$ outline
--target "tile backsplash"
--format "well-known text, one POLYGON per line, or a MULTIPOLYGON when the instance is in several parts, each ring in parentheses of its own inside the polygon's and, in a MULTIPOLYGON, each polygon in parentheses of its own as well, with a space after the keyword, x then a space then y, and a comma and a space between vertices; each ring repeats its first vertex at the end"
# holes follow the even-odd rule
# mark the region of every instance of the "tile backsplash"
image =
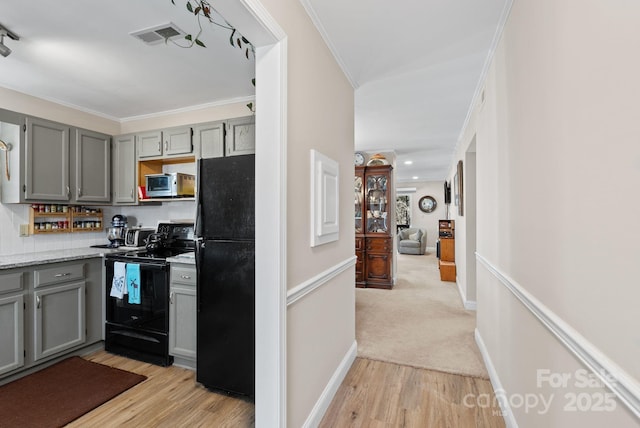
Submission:
MULTIPOLYGON (((42 234, 19 237, 20 224, 29 224, 29 204, 0 204, 0 256, 7 255, 87 247, 94 245, 108 243, 105 232, 87 232, 42 234)), ((193 220, 195 213, 195 202, 190 201, 164 203, 160 205, 115 207, 109 206, 102 207, 104 214, 103 227, 109 227, 112 215, 121 214, 127 216, 129 226, 139 226, 156 228, 158 221, 173 220, 193 220)))

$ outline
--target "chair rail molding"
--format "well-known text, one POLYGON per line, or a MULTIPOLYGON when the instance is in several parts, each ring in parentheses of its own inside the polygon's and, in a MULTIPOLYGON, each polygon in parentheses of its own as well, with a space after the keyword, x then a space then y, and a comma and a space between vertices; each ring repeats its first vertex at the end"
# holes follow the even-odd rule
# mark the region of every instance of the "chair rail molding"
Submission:
POLYGON ((356 264, 356 256, 354 255, 333 266, 291 289, 287 293, 287 306, 289 306, 328 282, 332 279, 356 264))
POLYGON ((514 280, 500 270, 476 251, 476 259, 483 266, 503 284, 555 337, 599 379, 610 390, 615 394, 618 398, 636 417, 640 417, 640 386, 637 381, 562 319, 526 290, 514 280))

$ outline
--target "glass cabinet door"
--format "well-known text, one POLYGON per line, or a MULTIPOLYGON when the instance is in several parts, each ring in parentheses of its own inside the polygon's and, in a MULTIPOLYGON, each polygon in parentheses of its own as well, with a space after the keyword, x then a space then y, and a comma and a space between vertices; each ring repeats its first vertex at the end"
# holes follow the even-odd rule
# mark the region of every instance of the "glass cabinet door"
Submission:
POLYGON ((354 189, 355 215, 355 233, 364 233, 363 226, 364 195, 364 178, 362 174, 357 174, 355 177, 354 189))
POLYGON ((366 230, 367 233, 388 233, 389 226, 388 221, 388 174, 372 174, 366 176, 366 195, 367 199, 366 230))

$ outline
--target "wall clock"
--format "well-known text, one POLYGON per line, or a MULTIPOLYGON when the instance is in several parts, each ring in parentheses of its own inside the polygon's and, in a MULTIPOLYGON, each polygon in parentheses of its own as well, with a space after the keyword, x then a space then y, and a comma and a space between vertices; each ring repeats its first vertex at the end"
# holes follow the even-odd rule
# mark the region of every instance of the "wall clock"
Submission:
POLYGON ((420 210, 426 213, 430 213, 434 211, 436 209, 437 203, 435 199, 433 197, 429 196, 423 196, 419 201, 419 206, 420 210))

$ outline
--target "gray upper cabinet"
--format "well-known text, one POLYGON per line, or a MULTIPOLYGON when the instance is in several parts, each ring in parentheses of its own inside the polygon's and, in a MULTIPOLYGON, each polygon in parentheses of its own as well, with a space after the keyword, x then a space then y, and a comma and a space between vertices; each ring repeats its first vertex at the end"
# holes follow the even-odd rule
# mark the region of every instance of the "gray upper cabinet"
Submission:
POLYGON ((26 125, 25 124, 25 115, 2 109, 0 109, 0 139, 10 145, 12 150, 0 152, 0 162, 2 162, 0 180, 2 187, 0 192, 2 203, 18 203, 25 202, 25 186, 23 170, 24 161, 26 125), (9 166, 9 173, 4 171, 6 162, 9 166))
POLYGON ((26 122, 25 155, 26 159, 25 178, 25 200, 41 200, 68 201, 70 197, 69 168, 69 126, 36 118, 27 117, 26 122))
POLYGON ((180 155, 191 155, 193 152, 192 135, 192 131, 191 127, 180 127, 178 128, 171 128, 162 131, 163 141, 164 139, 163 154, 166 157, 180 155))
POLYGON ((186 126, 146 132, 137 134, 138 159, 155 158, 160 159, 181 156, 189 156, 193 154, 192 134, 192 130, 190 126, 186 126))
POLYGON ((113 200, 114 204, 133 204, 137 203, 136 179, 137 175, 136 148, 135 135, 122 135, 114 138, 113 153, 113 183, 114 191, 113 200))
POLYGON ((137 140, 138 156, 139 158, 158 157, 162 156, 163 150, 162 131, 153 131, 137 134, 137 140))
POLYGON ((226 156, 242 155, 255 153, 255 116, 249 116, 244 118, 234 119, 227 121, 226 143, 226 156))
POLYGON ((197 157, 200 158, 213 158, 224 157, 224 122, 220 121, 195 126, 193 132, 194 146, 196 147, 197 157))
POLYGON ((73 163, 75 164, 74 175, 75 180, 73 188, 73 192, 74 200, 80 203, 95 202, 109 202, 111 199, 111 192, 110 188, 111 182, 111 155, 110 136, 82 129, 75 129, 75 137, 74 156, 73 163))
POLYGON ((0 137, 13 145, 9 155, 10 174, 2 176, 2 203, 23 203, 39 201, 51 201, 73 203, 105 203, 111 200, 111 157, 110 136, 43 119, 26 116, 0 109, 0 137))

